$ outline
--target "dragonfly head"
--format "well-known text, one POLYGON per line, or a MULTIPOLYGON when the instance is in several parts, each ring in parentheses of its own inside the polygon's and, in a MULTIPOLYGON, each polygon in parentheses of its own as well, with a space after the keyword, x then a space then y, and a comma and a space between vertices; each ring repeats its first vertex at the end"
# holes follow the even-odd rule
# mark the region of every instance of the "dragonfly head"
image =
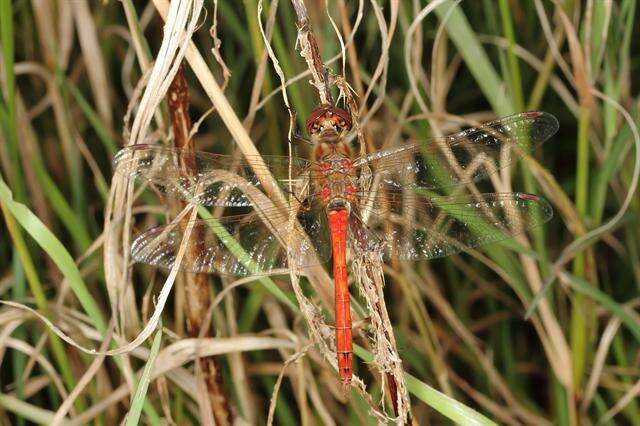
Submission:
POLYGON ((324 105, 311 112, 306 122, 306 128, 309 135, 314 136, 319 136, 326 140, 331 139, 337 140, 340 136, 350 130, 352 125, 350 114, 346 111, 340 108, 330 105, 324 105))

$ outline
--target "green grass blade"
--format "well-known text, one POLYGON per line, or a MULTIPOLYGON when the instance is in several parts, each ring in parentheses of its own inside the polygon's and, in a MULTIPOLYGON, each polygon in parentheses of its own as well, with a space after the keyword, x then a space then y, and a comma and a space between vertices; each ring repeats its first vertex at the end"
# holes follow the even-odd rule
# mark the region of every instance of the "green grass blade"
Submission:
POLYGON ((89 234, 79 216, 78 212, 71 207, 41 162, 33 156, 32 163, 33 169, 40 184, 43 187, 45 196, 48 198, 52 209, 56 214, 74 240, 77 248, 80 252, 84 252, 91 244, 91 239, 89 234))
MULTIPOLYGON (((55 413, 49 410, 43 409, 7 394, 0 394, 0 405, 6 410, 14 413, 36 424, 47 425, 51 424, 54 417, 55 413)), ((68 420, 65 419, 61 424, 64 426, 70 424, 68 420)))
POLYGON ((26 196, 25 184, 22 179, 21 165, 19 159, 18 141, 17 130, 16 91, 14 67, 14 42, 13 15, 13 4, 12 0, 0 0, 0 40, 2 47, 2 66, 4 73, 4 87, 6 91, 0 90, 0 95, 2 95, 2 117, 2 122, 7 137, 9 156, 11 160, 11 172, 10 181, 13 186, 19 200, 24 200, 26 196))
MULTIPOLYGON (((259 274, 261 272, 251 258, 241 246, 215 219, 206 208, 200 206, 197 213, 204 219, 208 220, 211 225, 211 228, 224 243, 227 247, 241 262, 248 270, 255 274, 259 274)), ((283 303, 295 311, 299 310, 295 303, 268 277, 261 277, 257 279, 264 287, 268 291, 275 297, 283 303)))
POLYGON ((405 373, 406 384, 409 392, 457 424, 466 425, 498 425, 482 414, 431 387, 410 374, 405 373))
POLYGON ((65 87, 73 97, 89 122, 107 151, 111 157, 115 154, 118 148, 116 142, 111 135, 108 129, 103 124, 98 114, 94 111, 89 102, 88 102, 74 83, 67 78, 64 83, 65 87))
MULTIPOLYGON (((446 417, 458 424, 465 425, 497 425, 495 423, 482 414, 431 387, 410 374, 405 373, 406 384, 409 392, 446 417)), ((359 345, 354 345, 353 348, 355 354, 366 362, 373 362, 373 355, 359 345)))
MULTIPOLYGON (((513 112, 513 104, 507 93, 504 84, 499 77, 482 46, 476 36, 460 6, 456 4, 445 22, 447 32, 484 95, 494 111, 499 115, 507 115, 513 112)), ((444 19, 452 5, 454 1, 447 1, 434 10, 440 19, 444 19)))
MULTIPOLYGON (((17 255, 23 268, 29 287, 39 309, 44 315, 49 315, 49 310, 48 303, 43 286, 34 263, 22 234, 21 230, 12 214, 4 203, 0 202, 0 208, 2 212, 17 255)), ((46 329, 49 336, 49 344, 66 385, 70 388, 75 387, 76 383, 71 367, 70 363, 61 341, 50 329, 46 329)), ((78 398, 75 402, 75 404, 79 410, 84 409, 84 404, 82 399, 78 398)))
POLYGON ((162 326, 160 321, 158 326, 158 330, 155 334, 148 360, 147 360, 131 403, 131 409, 127 415, 125 424, 128 426, 133 426, 139 424, 140 415, 142 411, 146 398, 147 391, 150 381, 151 372, 160 348, 162 337, 162 326))
MULTIPOLYGON (((23 374, 27 361, 27 356, 19 351, 13 351, 12 364, 14 370, 13 375, 14 383, 16 383, 16 393, 19 399, 24 399, 24 387, 25 383, 23 374)), ((17 255, 13 257, 13 264, 14 284, 12 288, 12 297, 15 301, 24 299, 26 292, 26 285, 24 271, 17 255)), ((27 341, 27 327, 21 326, 14 331, 13 336, 17 339, 27 341)), ((18 425, 25 425, 25 418, 18 416, 18 425)))
POLYGON ((72 257, 61 242, 55 236, 40 220, 36 215, 23 204, 17 202, 13 199, 11 191, 4 181, 0 180, 0 201, 11 213, 25 230, 51 258, 62 272, 86 313, 91 317, 97 329, 103 334, 106 330, 106 323, 96 302, 90 294, 72 257))
POLYGON ((610 296, 599 289, 593 286, 588 282, 582 278, 573 274, 566 273, 565 276, 573 289, 581 294, 594 300, 617 316, 639 342, 640 342, 640 326, 626 310, 610 296))
POLYGON ((520 111, 524 109, 524 98, 522 90, 522 79, 517 57, 514 52, 514 47, 516 43, 511 14, 510 10, 511 6, 506 0, 500 0, 499 5, 503 27, 503 31, 508 41, 508 46, 507 53, 509 69, 509 75, 511 82, 511 89, 513 93, 515 110, 520 111))

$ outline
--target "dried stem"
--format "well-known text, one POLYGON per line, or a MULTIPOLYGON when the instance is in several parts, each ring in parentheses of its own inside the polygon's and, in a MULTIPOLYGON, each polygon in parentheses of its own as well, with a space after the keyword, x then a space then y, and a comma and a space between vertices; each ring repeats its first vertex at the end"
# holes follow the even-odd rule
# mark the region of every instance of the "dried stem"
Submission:
POLYGON ((370 316, 373 339, 373 346, 374 360, 378 369, 382 372, 383 381, 387 382, 390 398, 398 424, 408 424, 412 422, 410 410, 410 404, 402 367, 402 362, 398 353, 395 338, 387 311, 383 293, 384 281, 381 258, 376 255, 369 256, 357 256, 352 261, 352 268, 354 272, 355 280, 360 292, 364 296, 370 316))
MULTIPOLYGON (((211 297, 209 275, 204 273, 184 274, 186 285, 187 330, 190 337, 211 337, 209 322, 205 320, 208 316, 208 310, 211 303, 211 297)), ((188 85, 185 77, 184 66, 181 65, 170 86, 167 95, 167 99, 174 137, 174 145, 178 148, 193 150, 193 143, 190 137, 191 121, 189 114, 189 104, 188 85)), ((197 362, 205 382, 215 422, 219 425, 230 425, 234 422, 230 402, 224 390, 220 367, 213 356, 198 358, 197 362)), ((202 233, 194 232, 193 238, 189 243, 190 247, 185 256, 197 256, 198 240, 202 239, 202 233)), ((195 174, 195 164, 187 160, 183 165, 185 174, 195 174)), ((183 219, 186 227, 189 218, 183 219)), ((181 202, 182 208, 186 207, 186 202, 181 202)))
MULTIPOLYGON (((384 278, 381 265, 366 259, 353 259, 352 266, 355 270, 356 280, 367 302, 370 313, 373 317, 378 319, 374 325, 376 361, 383 374, 383 381, 387 382, 390 397, 396 417, 396 421, 400 424, 411 423, 410 407, 407 389, 405 384, 401 361, 398 354, 390 321, 387 314, 384 302, 382 289, 384 282, 384 278)), ((313 80, 309 81, 317 90, 321 104, 330 104, 332 101, 327 72, 320 56, 317 41, 312 30, 306 8, 302 0, 291 0, 297 16, 298 40, 301 55, 306 61, 313 80)), ((362 150, 366 148, 364 133, 360 125, 359 115, 360 111, 352 95, 352 89, 342 75, 332 82, 336 85, 350 112, 356 133, 362 150)), ((362 390, 357 385, 355 380, 356 389, 362 390)))
POLYGON ((311 84, 317 89, 321 104, 332 104, 332 97, 324 65, 320 56, 318 45, 311 26, 306 7, 302 0, 292 0, 292 4, 295 10, 297 18, 296 24, 298 29, 298 42, 301 56, 305 59, 312 76, 311 84))

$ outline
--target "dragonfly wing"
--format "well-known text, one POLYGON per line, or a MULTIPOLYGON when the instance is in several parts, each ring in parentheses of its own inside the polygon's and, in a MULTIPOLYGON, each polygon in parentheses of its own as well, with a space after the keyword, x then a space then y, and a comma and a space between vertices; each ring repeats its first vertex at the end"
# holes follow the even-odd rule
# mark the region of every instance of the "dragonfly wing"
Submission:
POLYGON ((522 152, 526 152, 550 138, 558 129, 558 122, 554 116, 543 112, 527 112, 502 118, 446 137, 413 142, 397 147, 375 152, 354 161, 356 167, 370 167, 379 177, 380 184, 390 188, 421 187, 431 189, 450 187, 479 180, 501 168, 505 167, 522 152), (502 156, 504 148, 512 148, 509 156, 502 156))
MULTIPOLYGON (((277 269, 290 268, 288 249, 297 269, 302 270, 310 266, 325 263, 330 257, 329 235, 324 214, 301 214, 296 218, 298 225, 292 228, 290 221, 277 210, 271 211, 255 211, 247 214, 198 220, 193 223, 189 240, 179 268, 184 271, 196 273, 217 273, 236 276, 261 275, 277 269)), ((185 221, 152 228, 136 238, 132 245, 132 257, 134 261, 168 269, 174 267, 181 244, 190 223, 185 221)))
POLYGON ((138 178, 151 183, 162 192, 179 197, 188 201, 194 201, 201 205, 212 206, 240 207, 253 205, 250 193, 257 188, 268 193, 275 189, 289 189, 289 181, 295 187, 302 181, 311 163, 301 158, 282 156, 245 156, 241 158, 232 156, 154 145, 135 145, 123 149, 117 153, 114 159, 114 167, 117 173, 130 177, 138 178), (274 179, 263 179, 270 176, 274 179))
POLYGON ((522 193, 492 193, 439 197, 423 196, 411 191, 405 191, 410 194, 400 192, 390 193, 384 197, 379 197, 367 206, 360 206, 359 215, 366 224, 373 243, 368 245, 375 247, 377 241, 381 241, 381 245, 387 259, 408 260, 430 259, 444 257, 468 249, 472 249, 507 239, 548 221, 553 216, 553 210, 547 201, 538 196, 522 193))

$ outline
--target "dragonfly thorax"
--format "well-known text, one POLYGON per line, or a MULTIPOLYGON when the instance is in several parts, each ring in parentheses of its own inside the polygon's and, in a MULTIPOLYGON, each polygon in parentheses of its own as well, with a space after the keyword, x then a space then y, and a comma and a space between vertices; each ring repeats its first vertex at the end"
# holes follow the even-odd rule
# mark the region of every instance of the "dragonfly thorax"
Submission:
POLYGON ((321 173, 325 176, 329 176, 333 174, 337 174, 345 176, 352 174, 353 171, 352 162, 349 158, 341 154, 334 153, 328 155, 324 157, 320 163, 320 169, 321 173))
POLYGON ((331 209, 342 208, 339 206, 348 203, 352 203, 356 201, 356 195, 358 192, 357 183, 354 177, 345 174, 335 173, 326 177, 322 183, 319 191, 320 199, 327 204, 327 207, 331 209))
POLYGON ((341 198, 351 202, 356 191, 357 183, 355 178, 355 174, 351 159, 342 154, 334 153, 330 153, 322 158, 318 165, 318 174, 320 178, 320 194, 322 199, 326 202, 334 199, 341 198))

